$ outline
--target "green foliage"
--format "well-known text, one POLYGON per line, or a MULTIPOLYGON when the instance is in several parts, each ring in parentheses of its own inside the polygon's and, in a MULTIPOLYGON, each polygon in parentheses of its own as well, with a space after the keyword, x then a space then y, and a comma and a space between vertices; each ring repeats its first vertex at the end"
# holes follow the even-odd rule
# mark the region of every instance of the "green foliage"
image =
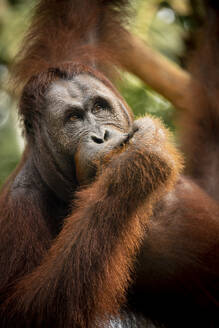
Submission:
POLYGON ((156 116, 161 118, 164 123, 174 132, 173 117, 174 109, 170 102, 169 102, 154 91, 148 87, 147 87, 136 77, 130 74, 126 73, 124 76, 123 82, 120 86, 120 90, 123 96, 133 111, 136 117, 142 116, 148 114, 156 116))
POLYGON ((11 101, 9 97, 6 92, 0 91, 0 160, 1 158, 0 165, 0 186, 15 167, 19 159, 20 155, 18 148, 16 137, 14 120, 13 115, 8 109, 12 106, 11 101))
POLYGON ((5 64, 9 65, 15 56, 17 52, 19 46, 24 33, 28 26, 30 15, 31 7, 32 9, 34 1, 28 0, 10 1, 0 0, 4 2, 0 7, 0 59, 1 63, 5 63, 5 64))

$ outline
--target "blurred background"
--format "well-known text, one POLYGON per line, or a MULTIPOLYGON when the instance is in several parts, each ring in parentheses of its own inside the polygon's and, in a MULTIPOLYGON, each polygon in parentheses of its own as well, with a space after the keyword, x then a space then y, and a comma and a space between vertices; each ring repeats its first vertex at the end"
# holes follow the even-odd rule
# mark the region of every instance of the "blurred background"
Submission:
MULTIPOLYGON (((21 40, 31 18, 31 13, 36 1, 34 0, 0 0, 0 188, 7 177, 15 167, 20 157, 24 147, 24 141, 22 137, 21 129, 16 112, 17 102, 16 96, 11 92, 8 81, 10 75, 9 70, 18 49, 21 40)), ((130 28, 132 32, 143 39, 151 47, 155 49, 179 65, 183 67, 185 48, 185 41, 189 33, 194 29, 195 23, 193 8, 193 4, 199 0, 171 0, 167 1, 155 0, 134 0, 132 1, 136 16, 131 23, 130 28)), ((145 84, 139 79, 133 75, 127 73, 123 73, 119 85, 119 89, 133 110, 136 116, 148 113, 161 117, 165 123, 170 129, 174 130, 174 109, 170 103, 145 84)))

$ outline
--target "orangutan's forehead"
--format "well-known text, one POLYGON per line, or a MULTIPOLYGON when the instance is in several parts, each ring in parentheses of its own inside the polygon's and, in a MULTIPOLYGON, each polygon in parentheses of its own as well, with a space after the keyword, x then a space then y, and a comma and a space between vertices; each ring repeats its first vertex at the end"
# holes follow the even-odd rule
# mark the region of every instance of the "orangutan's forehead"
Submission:
POLYGON ((48 98, 57 102, 67 102, 73 99, 77 100, 83 99, 87 97, 95 97, 97 96, 105 98, 115 98, 115 95, 111 89, 109 88, 102 82, 96 78, 91 76, 87 74, 81 74, 70 80, 59 80, 53 83, 50 88, 48 94, 48 98))

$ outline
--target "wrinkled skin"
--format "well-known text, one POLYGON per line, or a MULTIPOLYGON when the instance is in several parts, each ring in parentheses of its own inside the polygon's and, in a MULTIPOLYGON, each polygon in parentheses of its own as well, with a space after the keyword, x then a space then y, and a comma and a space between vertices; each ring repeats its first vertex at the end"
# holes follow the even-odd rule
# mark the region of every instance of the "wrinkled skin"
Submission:
POLYGON ((54 148, 59 153, 63 154, 64 160, 68 158, 75 161, 77 178, 79 183, 88 183, 95 174, 96 170, 96 164, 101 162, 102 159, 115 148, 119 147, 128 141, 133 134, 133 119, 128 107, 125 107, 122 101, 106 86, 95 78, 84 74, 76 76, 73 81, 60 81, 53 83, 48 92, 46 118, 42 123, 45 130, 45 142, 51 141, 50 149, 54 152, 54 148))

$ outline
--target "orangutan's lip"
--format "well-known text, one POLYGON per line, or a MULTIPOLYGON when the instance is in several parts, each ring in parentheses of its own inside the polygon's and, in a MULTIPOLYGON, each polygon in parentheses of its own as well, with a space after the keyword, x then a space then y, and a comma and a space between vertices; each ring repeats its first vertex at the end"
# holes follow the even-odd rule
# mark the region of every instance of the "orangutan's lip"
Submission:
POLYGON ((124 135, 124 139, 120 144, 121 147, 129 142, 130 140, 134 135, 137 130, 132 129, 129 133, 125 134, 124 135))
POLYGON ((138 129, 132 129, 128 134, 126 142, 128 142, 134 135, 137 130, 138 129))

